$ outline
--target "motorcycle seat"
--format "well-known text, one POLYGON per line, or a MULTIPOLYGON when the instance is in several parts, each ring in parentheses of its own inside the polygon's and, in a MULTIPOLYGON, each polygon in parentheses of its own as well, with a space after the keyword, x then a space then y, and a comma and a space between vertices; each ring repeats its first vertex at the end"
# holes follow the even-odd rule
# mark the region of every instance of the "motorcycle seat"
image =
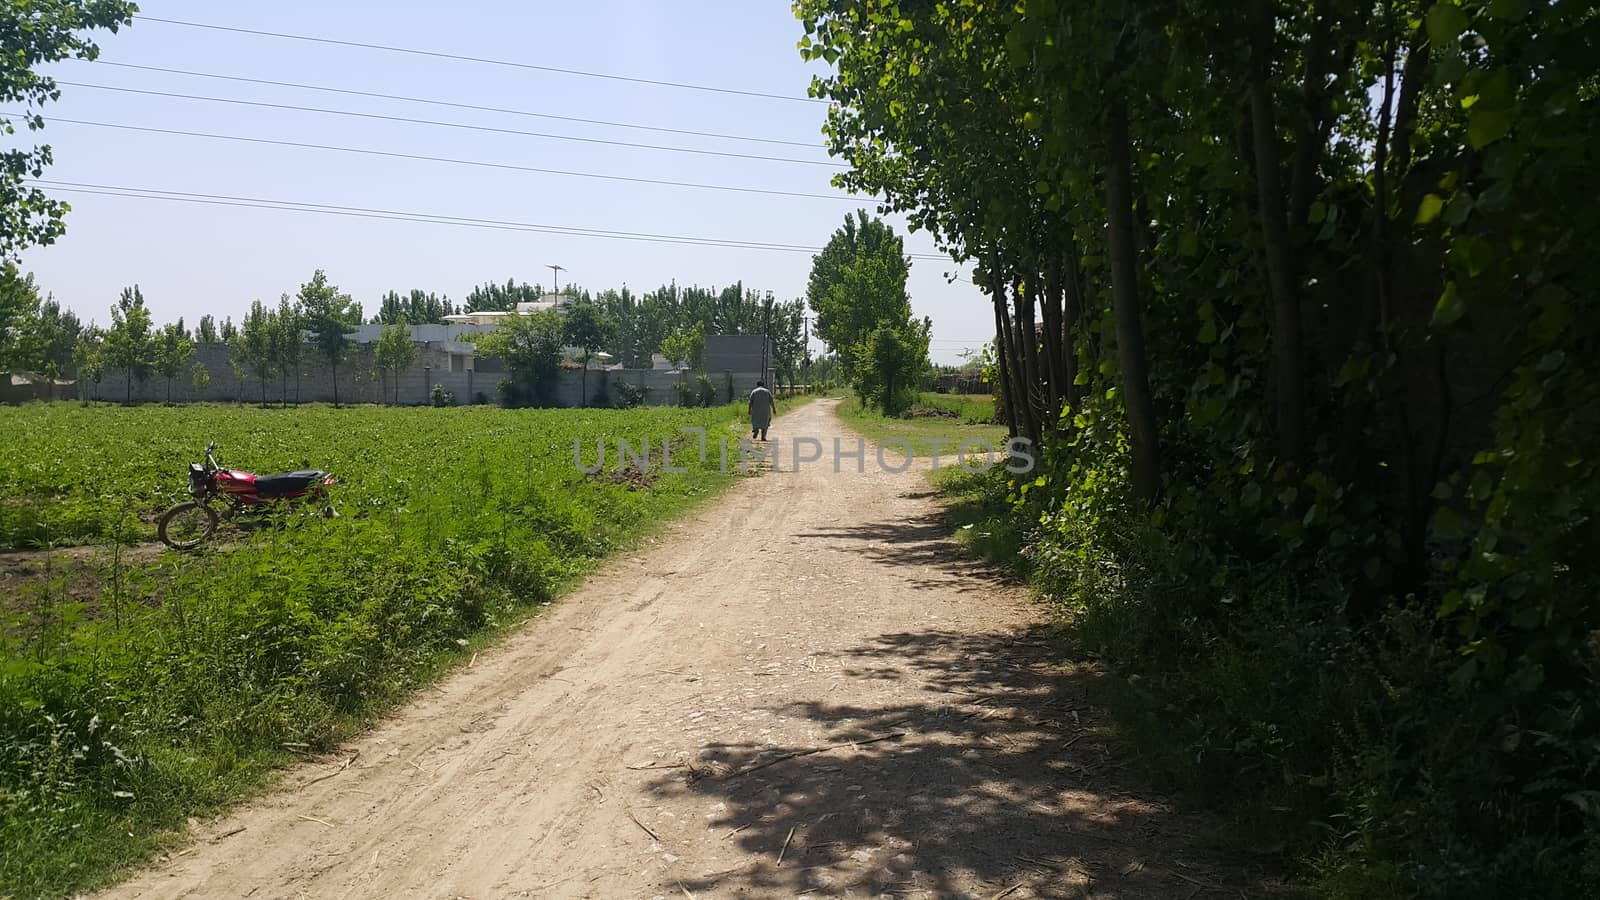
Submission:
POLYGON ((259 493, 266 496, 284 495, 304 490, 325 478, 327 473, 320 470, 303 470, 267 476, 258 476, 254 482, 254 486, 259 493))

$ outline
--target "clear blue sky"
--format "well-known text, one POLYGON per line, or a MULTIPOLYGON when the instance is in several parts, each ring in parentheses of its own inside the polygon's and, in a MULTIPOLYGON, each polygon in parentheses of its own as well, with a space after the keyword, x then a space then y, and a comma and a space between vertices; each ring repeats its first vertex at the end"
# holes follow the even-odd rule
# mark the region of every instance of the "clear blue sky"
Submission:
MULTIPOLYGON (((190 326, 204 313, 240 318, 252 299, 274 300, 322 268, 371 313, 384 291, 422 288, 460 299, 477 283, 512 278, 550 285, 549 263, 564 265, 563 283, 646 290, 665 282, 723 286, 736 280, 786 299, 803 295, 809 254, 674 245, 195 205, 59 193, 73 205, 64 239, 23 256, 42 287, 84 318, 104 322, 121 286, 139 283, 158 322, 183 317, 190 326)), ((49 123, 42 134, 57 158, 45 178, 63 181, 311 202, 567 226, 821 246, 856 203, 623 183, 49 123)), ((814 148, 735 142, 493 114, 69 62, 50 70, 65 81, 381 113, 595 138, 822 160, 822 104, 717 94, 135 21, 134 28, 100 39, 103 60, 330 86, 614 121, 809 142, 814 148)), ((153 16, 522 61, 543 65, 804 97, 814 66, 801 61, 794 45, 803 32, 783 0, 718 0, 678 3, 599 0, 584 3, 286 2, 253 5, 147 0, 141 12, 153 16)), ((701 156, 66 87, 45 115, 640 177, 831 194, 830 167, 701 156)), ((914 311, 934 318, 934 359, 947 362, 992 335, 992 312, 975 286, 944 277, 958 269, 948 261, 916 260, 910 282, 914 311)), ((935 253, 931 240, 909 234, 908 253, 935 253)))

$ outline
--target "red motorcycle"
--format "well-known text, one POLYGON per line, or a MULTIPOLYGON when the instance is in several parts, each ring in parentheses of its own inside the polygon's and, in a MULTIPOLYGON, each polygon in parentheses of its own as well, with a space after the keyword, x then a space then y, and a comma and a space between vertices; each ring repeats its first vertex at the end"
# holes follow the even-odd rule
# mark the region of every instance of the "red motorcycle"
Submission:
POLYGON ((189 491, 194 500, 177 504, 162 514, 158 521, 158 533, 162 542, 175 549, 188 550, 198 547, 213 535, 222 517, 230 518, 242 511, 261 510, 281 502, 307 500, 324 503, 324 515, 334 516, 332 507, 326 505, 328 489, 336 480, 322 470, 308 470, 265 476, 219 467, 214 458, 215 442, 206 447, 204 464, 189 464, 189 491), (219 502, 222 507, 221 514, 212 504, 219 502))

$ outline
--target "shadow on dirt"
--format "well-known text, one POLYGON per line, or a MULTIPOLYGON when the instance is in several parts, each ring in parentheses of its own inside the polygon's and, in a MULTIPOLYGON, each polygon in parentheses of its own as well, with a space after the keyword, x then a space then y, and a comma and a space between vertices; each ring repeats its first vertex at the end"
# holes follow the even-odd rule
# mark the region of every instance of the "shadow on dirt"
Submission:
POLYGON ((860 542, 859 553, 866 558, 890 568, 894 577, 916 588, 948 590, 953 585, 964 589, 1002 586, 1014 583, 1014 576, 1002 566, 976 558, 951 537, 951 526, 938 518, 881 522, 821 529, 799 535, 802 539, 849 540, 860 542))
POLYGON ((911 672, 924 689, 919 700, 879 708, 806 702, 772 711, 828 725, 828 748, 719 745, 706 748, 690 774, 661 777, 649 786, 658 797, 710 797, 727 810, 709 823, 763 861, 683 884, 690 892, 813 893, 829 896, 931 892, 936 896, 994 896, 1010 887, 1012 897, 1189 897, 1209 892, 1264 897, 1263 877, 1244 860, 1224 860, 1206 840, 1205 826, 1172 810, 1163 799, 1138 786, 1086 698, 1097 674, 1087 668, 1067 669, 1053 663, 1062 650, 1053 631, 1039 626, 1024 631, 968 634, 937 630, 891 634, 834 655, 845 672, 856 678, 906 677, 911 672))

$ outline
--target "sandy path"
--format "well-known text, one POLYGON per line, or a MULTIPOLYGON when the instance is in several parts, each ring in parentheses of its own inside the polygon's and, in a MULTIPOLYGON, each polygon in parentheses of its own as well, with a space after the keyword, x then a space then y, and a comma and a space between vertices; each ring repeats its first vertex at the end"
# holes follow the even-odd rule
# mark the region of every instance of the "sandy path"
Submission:
MULTIPOLYGON (((865 475, 820 464, 746 480, 710 508, 670 528, 642 552, 611 564, 540 618, 344 749, 358 755, 346 771, 326 762, 290 773, 282 789, 236 814, 205 826, 194 846, 105 895, 112 897, 388 898, 901 896, 1010 897, 1189 897, 1227 886, 1229 896, 1257 892, 1244 868, 1206 849, 1206 823, 1181 816, 1129 778, 1115 750, 1089 728, 1097 718, 1082 698, 1091 672, 1052 665, 1046 616, 1018 591, 954 553, 922 475, 881 473, 869 458, 865 475), (848 746, 780 760, 782 754, 839 744, 848 746)), ((814 436, 829 444, 844 431, 823 401, 778 419, 774 437, 814 436)))

